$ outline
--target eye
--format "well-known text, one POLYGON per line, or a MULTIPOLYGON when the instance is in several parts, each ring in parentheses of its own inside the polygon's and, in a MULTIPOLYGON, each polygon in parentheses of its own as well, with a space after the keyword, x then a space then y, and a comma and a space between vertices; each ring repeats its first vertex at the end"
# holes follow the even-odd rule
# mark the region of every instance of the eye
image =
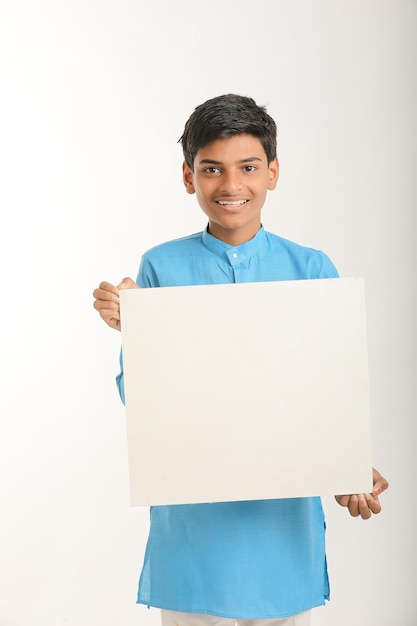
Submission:
POLYGON ((247 172, 251 172, 256 171, 257 167, 253 165, 247 165, 243 167, 243 171, 247 172))
POLYGON ((221 172, 220 168, 214 166, 210 166, 203 169, 203 173, 208 174, 218 174, 221 172))

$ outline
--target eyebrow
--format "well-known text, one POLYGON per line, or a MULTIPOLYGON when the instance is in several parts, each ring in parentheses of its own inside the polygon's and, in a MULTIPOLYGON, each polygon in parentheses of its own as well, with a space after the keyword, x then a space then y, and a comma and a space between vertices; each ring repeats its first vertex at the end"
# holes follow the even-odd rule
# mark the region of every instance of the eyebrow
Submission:
MULTIPOLYGON (((223 165, 223 163, 222 162, 211 159, 203 159, 198 163, 201 164, 208 164, 219 165, 223 165)), ((256 161, 262 162, 262 159, 258 157, 248 157, 237 162, 240 163, 246 163, 256 161)))

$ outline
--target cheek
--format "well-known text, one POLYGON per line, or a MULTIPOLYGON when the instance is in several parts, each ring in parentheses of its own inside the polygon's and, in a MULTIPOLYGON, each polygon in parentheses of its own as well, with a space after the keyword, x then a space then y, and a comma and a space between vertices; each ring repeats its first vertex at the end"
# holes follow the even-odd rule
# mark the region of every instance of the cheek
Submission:
POLYGON ((202 190, 201 188, 197 188, 196 191, 196 198, 198 203, 202 209, 206 211, 210 203, 210 200, 206 190, 202 190))
POLYGON ((198 198, 204 200, 209 200, 211 195, 212 191, 209 185, 199 185, 197 186, 196 187, 196 193, 198 198))

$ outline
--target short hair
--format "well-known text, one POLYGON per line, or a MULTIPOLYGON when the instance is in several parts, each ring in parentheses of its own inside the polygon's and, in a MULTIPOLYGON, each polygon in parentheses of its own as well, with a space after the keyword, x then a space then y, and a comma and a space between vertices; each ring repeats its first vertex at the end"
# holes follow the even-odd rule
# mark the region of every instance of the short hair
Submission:
POLYGON ((267 156, 268 164, 276 157, 277 131, 275 121, 267 112, 265 107, 257 105, 253 98, 234 94, 226 94, 208 100, 195 108, 185 125, 183 133, 179 141, 182 145, 185 163, 193 170, 195 157, 199 149, 218 139, 228 138, 240 134, 248 134, 259 138, 267 156))

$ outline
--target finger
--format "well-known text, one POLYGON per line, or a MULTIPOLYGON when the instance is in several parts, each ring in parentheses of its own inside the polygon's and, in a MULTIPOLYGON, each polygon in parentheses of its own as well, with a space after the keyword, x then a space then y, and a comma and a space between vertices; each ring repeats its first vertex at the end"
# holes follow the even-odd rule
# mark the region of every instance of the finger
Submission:
POLYGON ((120 315, 119 311, 102 309, 100 312, 100 315, 102 318, 109 326, 113 328, 120 329, 120 315))
POLYGON ((349 499, 348 508, 350 515, 354 517, 358 517, 360 513, 359 508, 359 503, 358 496, 356 495, 351 495, 349 499))
POLYGON ((108 310, 111 311, 119 311, 120 306, 118 302, 100 299, 96 299, 93 303, 93 307, 98 311, 108 310))
POLYGON ((104 281, 100 283, 99 288, 101 290, 112 293, 117 296, 118 294, 118 287, 106 281, 104 281))
POLYGON ((370 510, 373 514, 377 514, 381 512, 381 505, 378 498, 379 497, 373 496, 370 494, 365 494, 368 506, 370 510))
POLYGON ((114 303, 107 303, 107 308, 103 306, 103 307, 100 308, 100 312, 102 316, 115 317, 113 318, 120 319, 120 309, 119 307, 114 305, 114 303))
POLYGON ((339 505, 344 506, 342 507, 347 507, 349 503, 350 496, 348 495, 337 495, 339 496, 335 496, 335 498, 339 505))
POLYGON ((120 311, 117 307, 117 309, 109 308, 103 308, 99 310, 100 314, 103 319, 113 319, 120 320, 120 311))
POLYGON ((139 288, 139 287, 134 280, 129 277, 125 277, 119 284, 117 288, 120 289, 130 289, 139 288))
POLYGON ((95 289, 93 293, 93 297, 97 300, 119 302, 119 299, 118 290, 117 293, 112 292, 98 288, 99 289, 95 289))
POLYGON ((120 321, 113 318, 106 322, 112 329, 114 329, 120 331, 121 329, 121 325, 120 321))
POLYGON ((361 517, 365 520, 369 519, 371 516, 371 511, 368 504, 368 501, 364 494, 360 494, 357 496, 358 500, 358 510, 361 517))
POLYGON ((114 293, 116 295, 118 295, 118 288, 114 285, 113 284, 106 281, 102 281, 99 285, 99 289, 102 290, 114 293))

